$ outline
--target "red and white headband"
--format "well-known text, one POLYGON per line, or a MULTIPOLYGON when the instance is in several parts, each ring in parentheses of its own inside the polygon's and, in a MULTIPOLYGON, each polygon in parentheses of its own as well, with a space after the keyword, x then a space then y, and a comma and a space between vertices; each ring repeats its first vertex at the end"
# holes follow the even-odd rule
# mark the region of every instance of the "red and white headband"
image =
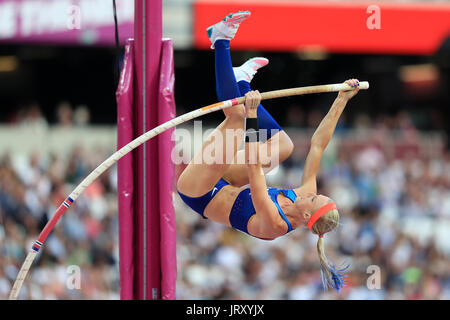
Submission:
POLYGON ((333 202, 326 204, 321 207, 312 214, 308 222, 308 228, 311 230, 316 221, 322 216, 326 213, 335 209, 337 209, 336 204, 333 202))

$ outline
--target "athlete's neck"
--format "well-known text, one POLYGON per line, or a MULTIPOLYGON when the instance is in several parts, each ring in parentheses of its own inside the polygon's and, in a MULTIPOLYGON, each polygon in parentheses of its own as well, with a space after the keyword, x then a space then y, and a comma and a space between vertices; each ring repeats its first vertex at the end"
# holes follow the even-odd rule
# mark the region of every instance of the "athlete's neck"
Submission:
POLYGON ((280 207, 284 214, 291 224, 292 228, 295 229, 300 226, 305 225, 307 224, 304 220, 303 215, 299 212, 294 203, 284 196, 278 198, 280 207))

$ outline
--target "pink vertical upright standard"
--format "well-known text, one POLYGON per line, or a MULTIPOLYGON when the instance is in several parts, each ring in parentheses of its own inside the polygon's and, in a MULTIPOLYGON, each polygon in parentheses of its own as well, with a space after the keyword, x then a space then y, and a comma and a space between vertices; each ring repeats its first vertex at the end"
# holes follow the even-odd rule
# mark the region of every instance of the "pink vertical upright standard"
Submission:
MULTIPOLYGON (((177 271, 176 268, 176 230, 174 210, 172 200, 174 185, 174 165, 167 165, 162 167, 160 172, 159 187, 164 192, 160 192, 160 216, 161 246, 164 250, 161 251, 161 267, 163 271, 161 274, 161 299, 175 299, 176 295, 175 287, 177 271)), ((176 117, 176 110, 174 96, 174 73, 173 44, 172 40, 163 40, 160 69, 159 90, 159 97, 158 103, 163 112, 158 112, 158 119, 159 123, 164 123, 176 117)), ((174 128, 166 131, 160 135, 161 142, 158 147, 159 162, 163 164, 172 164, 171 154, 174 146, 172 139, 174 128)))
MULTIPOLYGON (((150 140, 134 150, 131 160, 118 167, 119 219, 121 290, 121 299, 175 299, 176 263, 176 236, 174 211, 172 203, 174 168, 171 158, 171 153, 174 143, 171 138, 172 129, 150 140), (132 203, 126 196, 132 188, 132 203), (132 173, 126 172, 131 167, 132 173)), ((128 52, 128 58, 132 57, 133 61, 132 75, 133 97, 125 98, 124 92, 118 99, 119 115, 123 115, 121 110, 131 110, 125 104, 132 102, 131 112, 126 116, 133 121, 132 136, 135 138, 157 126, 175 117, 175 103, 173 95, 174 78, 173 67, 173 49, 171 41, 162 41, 162 7, 161 0, 151 1, 135 0, 135 20, 133 53, 128 52)), ((125 126, 117 129, 120 136, 125 130, 128 139, 130 131, 125 126)), ((127 64, 125 59, 121 80, 125 77, 127 64)), ((125 125, 119 116, 119 126, 125 125)))
MULTIPOLYGON (((133 252, 134 224, 134 169, 133 152, 130 152, 117 162, 118 178, 118 199, 119 221, 119 258, 120 280, 120 293, 121 299, 131 300, 134 296, 134 256, 133 252)), ((125 47, 125 52, 122 70, 116 96, 118 107, 117 114, 118 132, 117 144, 118 150, 134 139, 133 116, 134 96, 133 83, 134 69, 133 56, 134 40, 128 40, 125 47)))
MULTIPOLYGON (((140 173, 135 176, 136 180, 135 184, 137 188, 135 196, 136 211, 136 230, 139 235, 135 239, 136 286, 135 291, 136 298, 141 300, 158 299, 160 294, 160 287, 159 276, 161 272, 159 260, 160 254, 158 240, 160 236, 159 226, 159 218, 151 213, 151 208, 158 208, 158 165, 153 160, 157 152, 158 141, 160 137, 156 137, 136 149, 135 170, 140 173)), ((157 106, 159 70, 159 64, 161 49, 162 28, 161 17, 161 0, 151 1, 135 0, 135 25, 134 29, 135 47, 134 55, 135 65, 135 135, 138 136, 154 127, 156 123, 157 108, 152 106, 157 106)))

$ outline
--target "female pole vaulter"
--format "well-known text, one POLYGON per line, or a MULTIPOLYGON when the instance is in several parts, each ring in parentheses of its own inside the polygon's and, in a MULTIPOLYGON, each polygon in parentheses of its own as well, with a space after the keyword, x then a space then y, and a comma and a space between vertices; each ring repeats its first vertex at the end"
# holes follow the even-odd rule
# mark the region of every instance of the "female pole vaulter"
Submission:
POLYGON ((337 269, 333 263, 326 258, 324 247, 324 234, 334 229, 339 224, 339 213, 333 200, 326 196, 317 194, 316 178, 322 154, 330 141, 339 118, 349 100, 359 92, 359 81, 355 79, 345 81, 355 90, 340 91, 328 112, 319 125, 312 137, 310 150, 307 156, 300 186, 294 189, 269 188, 266 183, 265 174, 290 156, 293 150, 293 143, 287 134, 260 104, 261 96, 259 92, 250 90, 250 82, 258 69, 266 65, 269 61, 264 58, 252 58, 240 67, 233 69, 230 54, 230 41, 234 37, 241 22, 251 16, 249 11, 241 11, 227 16, 221 21, 207 29, 207 34, 212 43, 211 48, 215 50, 215 67, 217 95, 220 101, 234 98, 245 95, 245 104, 223 110, 226 118, 211 134, 180 176, 177 183, 177 189, 180 196, 187 205, 203 217, 236 229, 263 240, 271 240, 284 235, 301 226, 307 226, 318 238, 317 246, 324 288, 332 287, 338 291, 344 286, 344 276, 342 272, 348 267, 337 269), (211 163, 202 160, 209 151, 215 155, 215 162, 211 163), (262 167, 261 154, 269 154, 268 165, 262 167), (233 139, 226 139, 228 129, 234 132, 233 139), (227 154, 231 150, 234 161, 227 161, 227 154), (245 137, 245 150, 237 149, 245 137), (269 150, 277 150, 276 154, 268 153, 269 150))

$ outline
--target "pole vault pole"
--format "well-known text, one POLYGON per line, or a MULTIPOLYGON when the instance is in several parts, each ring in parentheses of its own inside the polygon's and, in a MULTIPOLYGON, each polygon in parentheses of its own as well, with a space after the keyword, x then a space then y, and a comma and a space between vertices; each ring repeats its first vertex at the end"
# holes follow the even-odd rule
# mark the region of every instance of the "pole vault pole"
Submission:
MULTIPOLYGON (((72 192, 62 203, 52 217, 47 223, 37 239, 32 246, 19 272, 12 289, 9 298, 11 300, 16 300, 33 261, 50 233, 59 220, 66 211, 76 200, 92 182, 124 156, 145 142, 165 131, 171 128, 201 116, 217 111, 241 104, 245 103, 245 97, 239 97, 209 105, 192 111, 171 120, 158 126, 153 129, 148 131, 132 141, 114 153, 89 174, 72 192)), ((333 84, 312 86, 278 90, 261 93, 262 100, 264 100, 299 95, 353 90, 353 88, 345 83, 333 84)), ((360 89, 369 89, 369 83, 367 82, 360 82, 360 89)))

